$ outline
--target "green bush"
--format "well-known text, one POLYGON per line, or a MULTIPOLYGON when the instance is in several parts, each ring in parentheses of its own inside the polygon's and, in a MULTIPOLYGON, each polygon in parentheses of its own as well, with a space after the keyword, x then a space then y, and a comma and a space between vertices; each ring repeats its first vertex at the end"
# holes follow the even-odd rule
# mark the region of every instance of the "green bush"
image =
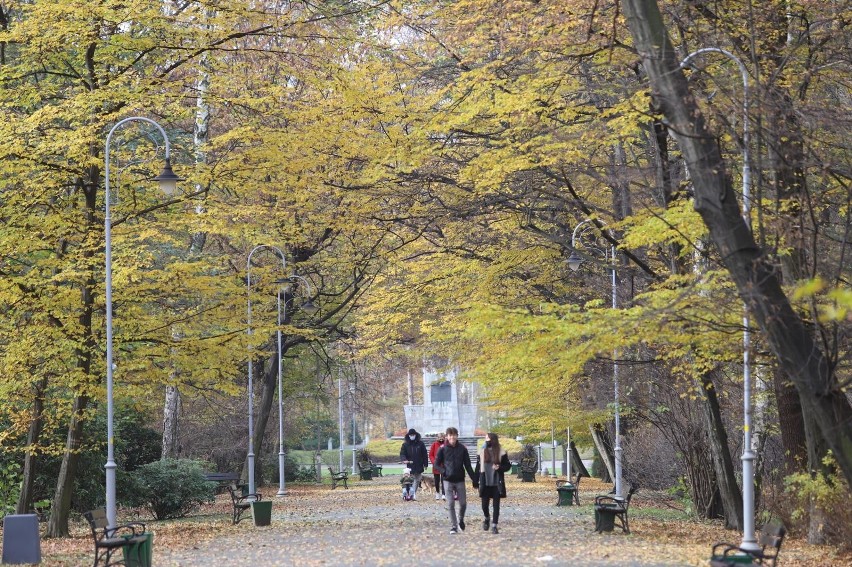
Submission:
POLYGON ((399 455, 402 444, 402 440, 396 439, 387 439, 385 440, 372 440, 367 444, 366 449, 375 462, 396 462, 400 460, 399 455))
POLYGON ((788 529, 795 533, 806 533, 813 520, 808 516, 815 511, 828 521, 820 522, 820 529, 826 543, 849 546, 852 539, 852 512, 848 504, 850 490, 849 485, 842 475, 831 452, 823 460, 823 470, 813 475, 807 472, 802 472, 785 477, 785 496, 771 505, 772 510, 779 515, 788 529))
POLYGON ((132 494, 127 500, 129 504, 146 508, 156 520, 184 517, 197 506, 213 499, 214 484, 204 479, 205 463, 191 460, 168 459, 145 464, 128 474, 131 480, 132 494))
POLYGON ((20 494, 21 484, 21 479, 20 465, 14 462, 8 462, 0 468, 0 516, 4 516, 8 514, 14 514, 20 494))

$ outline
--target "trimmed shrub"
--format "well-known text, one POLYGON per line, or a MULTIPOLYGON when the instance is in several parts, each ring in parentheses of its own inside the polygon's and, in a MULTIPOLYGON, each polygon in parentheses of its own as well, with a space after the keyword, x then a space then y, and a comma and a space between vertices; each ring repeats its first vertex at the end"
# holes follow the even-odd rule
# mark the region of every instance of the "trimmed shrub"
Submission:
POLYGON ((129 473, 133 490, 131 501, 133 505, 144 507, 158 520, 183 517, 199 505, 211 500, 214 495, 214 484, 204 479, 205 462, 177 459, 167 459, 143 465, 129 473))
POLYGON ((372 440, 367 444, 366 448, 369 453, 375 462, 395 462, 399 461, 400 450, 403 442, 401 439, 388 439, 386 440, 372 440))

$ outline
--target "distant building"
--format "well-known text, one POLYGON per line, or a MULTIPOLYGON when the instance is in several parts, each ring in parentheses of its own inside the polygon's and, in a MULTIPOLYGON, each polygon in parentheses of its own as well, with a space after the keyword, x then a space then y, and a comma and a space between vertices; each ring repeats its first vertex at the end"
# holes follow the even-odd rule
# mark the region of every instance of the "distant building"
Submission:
POLYGON ((457 381, 457 373, 455 369, 441 370, 429 366, 422 368, 423 380, 423 405, 404 405, 406 428, 414 428, 423 435, 430 435, 443 431, 452 425, 458 429, 461 437, 473 437, 478 423, 478 406, 476 402, 475 384, 464 383, 459 385, 457 381))

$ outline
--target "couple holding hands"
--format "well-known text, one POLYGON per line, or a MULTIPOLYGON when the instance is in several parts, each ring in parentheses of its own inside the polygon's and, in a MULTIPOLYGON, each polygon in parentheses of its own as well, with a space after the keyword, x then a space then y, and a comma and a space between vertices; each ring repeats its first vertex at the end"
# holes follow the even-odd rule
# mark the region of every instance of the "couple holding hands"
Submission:
MULTIPOLYGON (((484 446, 479 452, 475 471, 472 466, 467 448, 458 442, 458 430, 454 427, 449 427, 444 434, 432 445, 429 456, 433 464, 433 472, 436 482, 436 499, 440 498, 438 486, 442 486, 443 498, 447 501, 451 525, 450 534, 457 534, 460 528, 463 532, 466 526, 464 521, 467 504, 466 498, 465 473, 470 476, 474 489, 478 489, 484 515, 483 530, 497 534, 500 509, 500 499, 506 496, 504 473, 512 468, 506 452, 501 449, 498 436, 492 432, 487 434, 484 446), (455 505, 457 501, 459 508, 457 514, 455 505), (490 512, 489 508, 493 508, 493 516, 490 512), (447 499, 448 494, 455 496, 447 499)), ((412 428, 409 432, 409 440, 412 435, 420 437, 412 428)), ((408 440, 400 453, 405 453, 408 440)))

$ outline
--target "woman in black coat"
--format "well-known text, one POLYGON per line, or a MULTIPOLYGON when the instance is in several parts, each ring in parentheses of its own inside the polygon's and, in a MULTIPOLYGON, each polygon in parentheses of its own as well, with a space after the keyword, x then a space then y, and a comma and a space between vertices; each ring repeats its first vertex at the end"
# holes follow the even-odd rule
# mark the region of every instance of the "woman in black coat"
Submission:
POLYGON ((483 529, 488 532, 490 526, 492 533, 497 534, 500 509, 500 499, 506 496, 504 473, 512 468, 506 452, 502 450, 497 434, 488 432, 486 436, 485 444, 478 457, 475 474, 479 481, 479 492, 482 502, 482 508, 484 516, 483 529), (493 500, 493 515, 489 514, 489 500, 493 500))

